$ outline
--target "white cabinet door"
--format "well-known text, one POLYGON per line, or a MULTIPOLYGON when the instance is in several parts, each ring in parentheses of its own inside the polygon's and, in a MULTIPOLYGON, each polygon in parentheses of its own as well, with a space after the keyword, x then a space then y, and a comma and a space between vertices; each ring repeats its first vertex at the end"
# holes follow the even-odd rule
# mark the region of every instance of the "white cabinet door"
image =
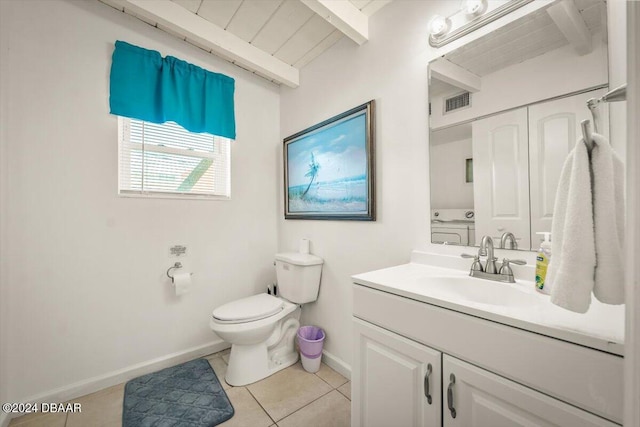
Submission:
POLYGON ((552 427, 592 427, 599 426, 616 427, 617 425, 606 420, 494 374, 447 355, 443 355, 443 427, 450 427, 552 427))
POLYGON ((475 223, 476 231, 476 242, 480 242, 481 236, 488 235, 499 242, 503 232, 511 232, 515 235, 519 249, 530 250, 529 196, 527 112, 526 107, 493 116, 473 122, 472 130, 475 223))
POLYGON ((426 426, 430 427, 441 426, 441 353, 393 333, 358 319, 354 319, 355 350, 352 374, 352 427, 386 427, 395 426, 410 427, 426 426))
MULTIPOLYGON (((585 119, 593 120, 586 104, 589 99, 601 97, 606 91, 603 89, 529 106, 529 146, 530 168, 531 224, 531 239, 534 249, 538 247, 541 241, 540 236, 536 236, 535 232, 551 231, 551 224, 556 192, 562 167, 569 152, 575 145, 578 139, 582 138, 581 121, 585 119)), ((598 132, 608 137, 608 110, 606 104, 602 104, 597 107, 602 117, 598 132)))

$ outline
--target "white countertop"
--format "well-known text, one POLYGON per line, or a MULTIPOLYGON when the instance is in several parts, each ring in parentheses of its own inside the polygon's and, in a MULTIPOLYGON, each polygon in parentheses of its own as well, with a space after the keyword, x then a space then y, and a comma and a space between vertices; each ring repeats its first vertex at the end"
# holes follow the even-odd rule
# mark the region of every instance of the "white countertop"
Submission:
POLYGON ((468 277, 468 271, 429 265, 416 262, 356 275, 352 277, 355 283, 386 292, 526 330, 614 354, 623 355, 624 347, 624 305, 615 306, 602 304, 593 297, 589 311, 584 314, 570 312, 551 303, 548 296, 537 292, 533 282, 517 279, 517 283, 511 284, 472 279, 492 284, 487 287, 487 292, 499 292, 501 287, 511 287, 526 294, 526 300, 535 302, 530 305, 507 306, 482 303, 461 299, 454 294, 437 287, 429 287, 429 278, 446 277, 468 277))

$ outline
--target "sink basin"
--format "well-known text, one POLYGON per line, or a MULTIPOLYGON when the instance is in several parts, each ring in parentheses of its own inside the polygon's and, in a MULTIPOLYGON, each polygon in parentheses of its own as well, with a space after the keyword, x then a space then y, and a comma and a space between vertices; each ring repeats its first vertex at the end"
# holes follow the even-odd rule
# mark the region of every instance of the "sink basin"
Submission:
POLYGON ((536 305, 540 303, 540 295, 538 295, 532 290, 526 290, 522 284, 509 284, 484 280, 466 276, 462 277, 455 276, 449 277, 444 277, 424 277, 419 280, 421 284, 427 286, 434 296, 440 298, 444 298, 453 302, 461 299, 471 303, 507 307, 516 307, 536 305))

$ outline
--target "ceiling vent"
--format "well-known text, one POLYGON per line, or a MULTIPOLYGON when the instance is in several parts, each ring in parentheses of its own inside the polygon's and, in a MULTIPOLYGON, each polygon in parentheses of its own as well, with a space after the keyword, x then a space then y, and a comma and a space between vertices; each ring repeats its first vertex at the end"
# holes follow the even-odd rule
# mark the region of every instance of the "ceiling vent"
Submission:
POLYGON ((454 111, 465 108, 470 106, 471 95, 470 92, 465 92, 445 99, 444 108, 444 114, 454 111))

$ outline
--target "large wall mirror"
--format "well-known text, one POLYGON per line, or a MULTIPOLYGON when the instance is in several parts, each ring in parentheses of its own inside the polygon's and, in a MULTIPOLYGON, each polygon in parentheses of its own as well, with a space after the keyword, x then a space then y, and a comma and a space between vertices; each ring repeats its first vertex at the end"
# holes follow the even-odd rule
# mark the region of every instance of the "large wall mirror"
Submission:
MULTIPOLYGON (((551 222, 557 185, 564 160, 581 135, 580 121, 592 118, 586 103, 588 99, 601 96, 608 91, 606 4, 601 0, 562 0, 520 18, 429 63, 431 221, 432 243, 476 246, 484 235, 492 236, 496 248, 502 244, 505 249, 536 250, 540 242, 539 232, 551 231, 551 222), (563 20, 562 13, 574 17, 563 20), (514 234, 515 243, 506 233, 514 234)), ((601 103, 598 133, 608 136, 608 107, 601 103)))

